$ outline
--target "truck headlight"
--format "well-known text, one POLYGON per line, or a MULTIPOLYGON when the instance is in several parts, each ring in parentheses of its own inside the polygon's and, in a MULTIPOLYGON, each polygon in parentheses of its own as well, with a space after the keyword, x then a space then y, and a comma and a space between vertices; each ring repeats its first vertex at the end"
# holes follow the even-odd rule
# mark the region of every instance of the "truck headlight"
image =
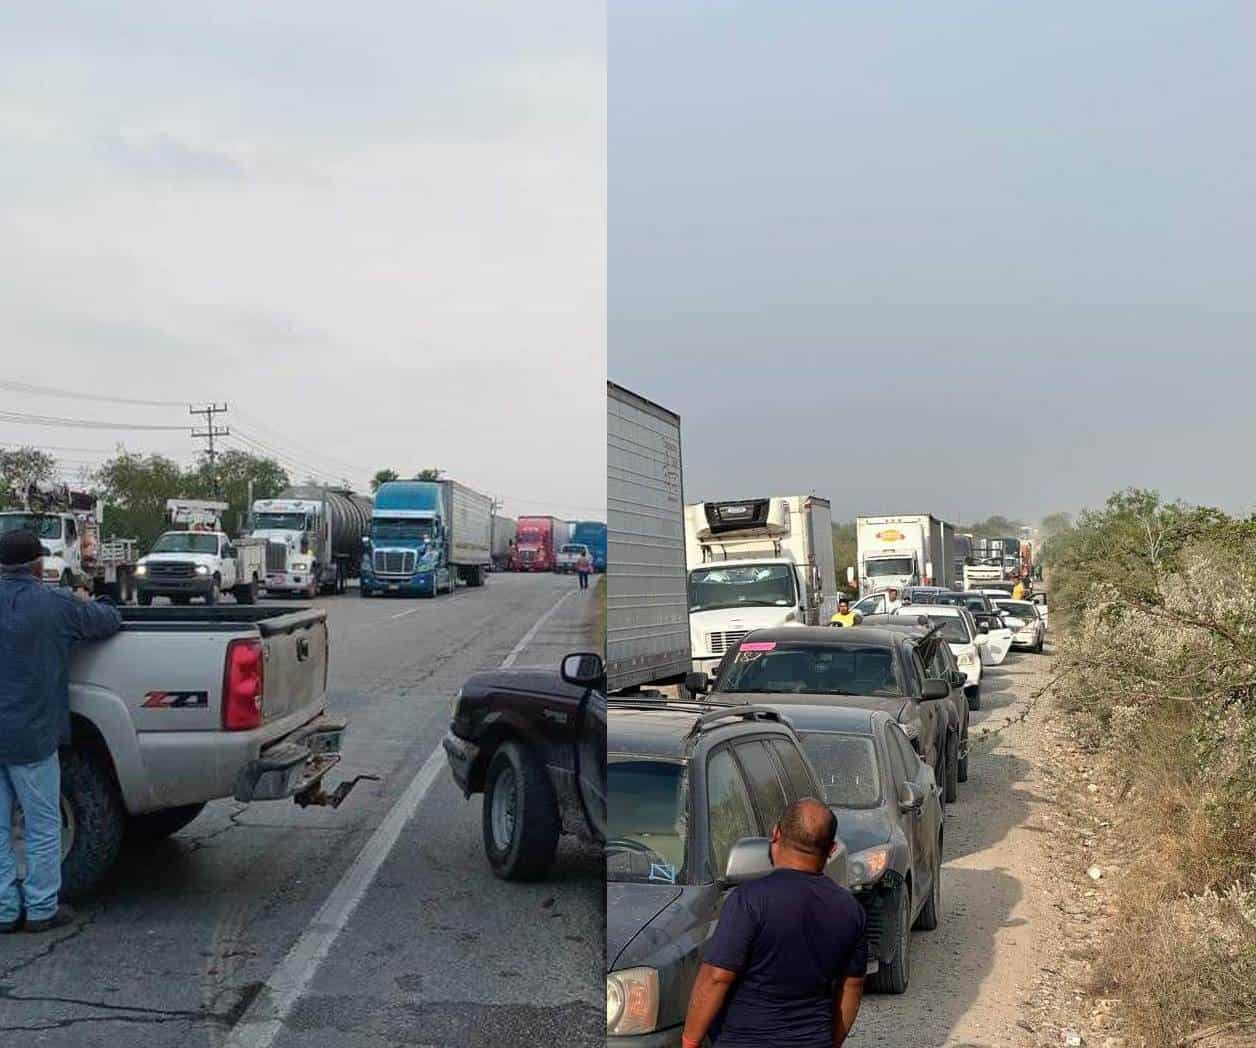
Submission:
POLYGON ((209 567, 205 565, 197 565, 195 569, 197 575, 209 575, 209 567))
POLYGON ((606 978, 607 994, 607 1033, 618 1035, 638 1035, 652 1032, 656 1028, 659 998, 657 970, 646 967, 637 967, 609 973, 606 978))
POLYGON ((137 576, 142 577, 147 575, 147 565, 140 563, 135 566, 134 573, 137 576))
POLYGON ((856 887, 871 885, 878 881, 889 867, 890 847, 887 843, 852 854, 848 861, 851 886, 856 887))
POLYGON ((309 570, 311 562, 303 560, 293 560, 290 565, 292 570, 298 572, 303 572, 309 570))

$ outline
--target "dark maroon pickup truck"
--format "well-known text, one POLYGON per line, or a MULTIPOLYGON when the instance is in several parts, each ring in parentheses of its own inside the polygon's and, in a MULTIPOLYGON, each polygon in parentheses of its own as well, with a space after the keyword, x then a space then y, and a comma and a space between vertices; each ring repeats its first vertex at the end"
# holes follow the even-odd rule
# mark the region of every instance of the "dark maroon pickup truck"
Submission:
POLYGON ((558 669, 514 668, 483 672, 471 676, 454 699, 451 724, 443 743, 453 778, 466 796, 483 792, 482 825, 485 853, 495 874, 505 879, 535 879, 545 876, 553 861, 559 836, 565 832, 590 843, 603 843, 606 830, 606 721, 605 668, 602 656, 590 653, 569 654, 558 669))

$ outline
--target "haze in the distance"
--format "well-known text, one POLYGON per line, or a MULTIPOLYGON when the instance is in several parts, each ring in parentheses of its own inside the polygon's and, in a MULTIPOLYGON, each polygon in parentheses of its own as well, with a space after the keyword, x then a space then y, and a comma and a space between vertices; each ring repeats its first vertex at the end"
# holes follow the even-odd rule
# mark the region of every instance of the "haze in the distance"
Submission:
POLYGON ((1244 456, 1256 441, 1255 211, 1256 160, 1250 128, 1256 69, 1249 56, 1256 11, 1246 4, 878 5, 703 3, 693 0, 613 0, 610 20, 609 375, 683 415, 687 499, 814 491, 832 498, 835 518, 887 511, 928 511, 967 522, 996 512, 1026 518, 1100 503, 1112 490, 1132 484, 1241 511, 1253 502, 1244 456))
MULTIPOLYGON (((574 0, 470 4, 430 3, 39 4, 11 6, 0 18, 0 305, 4 318, 3 379, 104 395, 171 402, 227 400, 234 410, 219 421, 253 441, 279 448, 293 474, 365 484, 375 469, 432 467, 505 500, 505 512, 600 518, 604 513, 605 28, 602 10, 574 0)), ((189 462, 200 445, 184 433, 39 427, 3 421, 0 441, 53 447, 69 474, 100 462, 117 441, 189 462)), ((0 388, 0 410, 82 420, 189 425, 186 407, 156 408, 42 397, 0 388)))

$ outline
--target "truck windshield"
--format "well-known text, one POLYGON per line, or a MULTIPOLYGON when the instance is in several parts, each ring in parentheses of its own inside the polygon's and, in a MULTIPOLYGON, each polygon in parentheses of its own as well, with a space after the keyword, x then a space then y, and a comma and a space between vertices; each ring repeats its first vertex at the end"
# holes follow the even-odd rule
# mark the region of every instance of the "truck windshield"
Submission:
POLYGON ((608 838, 605 847, 607 881, 618 882, 674 884, 681 880, 686 864, 687 814, 687 780, 685 764, 633 756, 613 757, 608 762, 608 838))
POLYGON ((829 804, 845 808, 865 809, 875 807, 880 799, 881 789, 875 751, 871 738, 865 736, 825 732, 807 732, 799 734, 805 750, 815 769, 829 804))
POLYGON ((911 557, 893 557, 870 560, 866 562, 865 574, 870 577, 897 576, 910 576, 913 572, 913 563, 911 557))
POLYGON ((282 513, 278 512, 255 513, 253 521, 253 528, 257 530, 275 530, 298 531, 308 530, 309 525, 307 517, 303 513, 297 512, 282 513))
POLYGON ((742 606, 768 606, 791 607, 795 602, 795 589, 792 569, 788 565, 766 564, 761 566, 715 567, 696 569, 689 575, 689 594, 690 612, 742 606))
POLYGON ((719 678, 715 691, 725 693, 752 693, 904 697, 895 671, 893 652, 887 647, 825 644, 810 646, 797 643, 765 642, 744 642, 719 678))
POLYGON ((40 538, 47 539, 60 539, 62 535, 62 522, 58 516, 45 514, 23 513, 0 514, 0 533, 22 530, 30 531, 40 538))
POLYGON ((399 518, 373 518, 371 526, 371 537, 373 541, 407 539, 429 540, 433 533, 433 521, 429 519, 399 518))
POLYGON ((151 553, 183 553, 216 554, 218 550, 218 536, 212 533, 184 532, 168 532, 161 535, 150 550, 151 553))

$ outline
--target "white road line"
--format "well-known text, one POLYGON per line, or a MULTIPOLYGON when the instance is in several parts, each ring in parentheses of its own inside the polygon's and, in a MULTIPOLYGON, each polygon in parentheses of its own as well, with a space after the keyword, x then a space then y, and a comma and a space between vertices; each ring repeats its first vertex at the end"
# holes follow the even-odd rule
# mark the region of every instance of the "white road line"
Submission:
POLYGON ((417 606, 390 616, 390 620, 397 620, 413 614, 417 612, 419 609, 417 606))
MULTIPOLYGON (((438 745, 410 782, 302 934, 273 972, 224 1042, 222 1048, 269 1048, 280 1034, 285 1021, 310 984, 319 967, 365 895, 402 832, 434 784, 444 764, 443 746, 438 745)), ((573 594, 574 590, 565 594, 535 622, 502 663, 502 668, 510 667, 564 602, 573 594)))

